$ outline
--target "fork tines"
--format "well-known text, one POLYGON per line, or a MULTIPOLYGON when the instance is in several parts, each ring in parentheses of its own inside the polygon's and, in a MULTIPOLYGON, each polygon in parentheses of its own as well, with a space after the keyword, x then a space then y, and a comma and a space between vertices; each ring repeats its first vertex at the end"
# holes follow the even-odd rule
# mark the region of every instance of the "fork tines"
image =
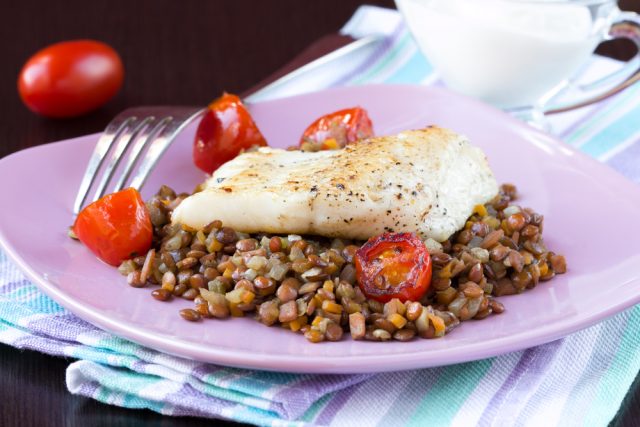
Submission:
POLYGON ((182 130, 190 123, 203 115, 205 110, 199 107, 139 107, 125 110, 111 121, 98 141, 81 182, 73 207, 74 214, 79 213, 88 197, 95 182, 100 178, 90 201, 94 201, 106 194, 108 187, 109 192, 118 191, 128 186, 140 189, 164 152, 182 130), (110 183, 125 156, 127 161, 120 169, 120 174, 115 186, 109 188, 110 183), (103 168, 104 160, 111 153, 108 163, 103 168), (141 161, 142 153, 146 153, 141 161), (137 166, 137 172, 133 173, 137 166))

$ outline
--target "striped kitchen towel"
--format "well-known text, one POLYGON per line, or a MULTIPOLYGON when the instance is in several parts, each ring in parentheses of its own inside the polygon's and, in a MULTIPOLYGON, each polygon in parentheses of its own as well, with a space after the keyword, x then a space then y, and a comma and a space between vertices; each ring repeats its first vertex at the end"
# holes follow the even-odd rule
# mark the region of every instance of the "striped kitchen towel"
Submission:
MULTIPOLYGON (((71 392, 91 397, 103 402, 133 408, 148 408, 163 414, 223 418, 265 426, 397 425, 470 426, 606 425, 613 417, 640 367, 640 306, 636 306, 594 326, 549 344, 480 361, 423 370, 367 375, 308 375, 262 372, 208 365, 163 354, 109 334, 79 319, 45 296, 19 272, 16 266, 0 252, 0 341, 16 347, 76 358, 67 370, 67 384, 71 392)), ((640 84, 593 108, 552 118, 554 129, 568 143, 605 162, 635 181, 640 182, 640 84)), ((362 6, 342 31, 357 37, 381 31, 387 39, 358 72, 343 75, 339 66, 334 68, 338 84, 360 84, 376 82, 441 84, 428 63, 418 51, 395 11, 362 6)), ((611 61, 594 57, 590 69, 606 69, 613 66, 611 61)))

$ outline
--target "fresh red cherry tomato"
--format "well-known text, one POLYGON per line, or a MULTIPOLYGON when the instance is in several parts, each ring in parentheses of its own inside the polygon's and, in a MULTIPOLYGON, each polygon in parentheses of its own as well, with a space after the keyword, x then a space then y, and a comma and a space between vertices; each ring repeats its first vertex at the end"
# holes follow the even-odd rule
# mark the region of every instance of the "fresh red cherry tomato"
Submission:
POLYGON ((23 67, 18 78, 18 90, 23 101, 30 110, 45 116, 59 118, 78 116, 98 108, 114 96, 122 86, 124 71, 121 59, 115 50, 102 42, 90 40, 76 40, 56 43, 41 50, 30 58, 23 67))
POLYGON ((366 110, 359 107, 355 107, 338 111, 322 116, 312 123, 304 132, 300 141, 300 146, 306 143, 314 145, 321 150, 342 148, 348 144, 364 138, 373 137, 373 130, 372 123, 366 110))
POLYGON ((223 164, 237 156, 243 150, 256 146, 266 146, 267 142, 254 122, 251 116, 240 100, 238 96, 226 93, 211 103, 206 114, 202 119, 197 130, 193 150, 193 157, 195 165, 205 172, 210 174, 223 164))
POLYGON ((385 233, 370 239, 356 252, 355 261, 357 281, 364 294, 369 298, 382 302, 387 302, 393 298, 397 298, 404 302, 408 300, 417 302, 429 288, 432 272, 432 265, 430 256, 422 240, 412 233, 385 233))
POLYGON ((105 196, 84 208, 77 217, 73 227, 73 231, 80 241, 106 263, 117 266, 124 260, 147 253, 152 243, 153 229, 149 213, 138 191, 132 188, 124 190, 105 196))

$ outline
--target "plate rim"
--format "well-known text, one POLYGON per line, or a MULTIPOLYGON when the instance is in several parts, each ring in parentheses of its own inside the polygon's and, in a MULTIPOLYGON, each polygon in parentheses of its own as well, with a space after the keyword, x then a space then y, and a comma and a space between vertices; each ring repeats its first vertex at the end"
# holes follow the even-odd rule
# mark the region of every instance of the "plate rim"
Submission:
MULTIPOLYGON (((551 330, 536 328, 516 336, 506 335, 487 341, 479 341, 465 344, 466 352, 460 352, 456 346, 432 350, 441 355, 436 363, 421 363, 418 357, 425 350, 418 350, 392 354, 340 355, 334 358, 323 355, 279 355, 250 353, 244 350, 211 347, 154 332, 101 314, 83 305, 82 302, 70 297, 35 271, 9 243, 0 223, 0 247, 17 266, 37 287, 67 310, 97 327, 143 346, 184 358, 236 367, 284 372, 313 373, 356 373, 394 371, 447 365, 482 359, 524 349, 552 341, 593 325, 640 302, 640 292, 630 299, 622 300, 586 315, 582 312, 577 316, 565 318, 556 322, 551 330), (282 366, 283 362, 295 358, 297 362, 285 371, 282 366), (182 353, 185 348, 189 349, 193 358, 182 353), (389 366, 389 357, 394 357, 394 366, 389 366), (441 362, 445 356, 449 360, 441 362), (502 350, 496 352, 496 346, 502 350)), ((414 90, 443 92, 448 96, 475 103, 474 108, 483 108, 506 119, 510 126, 516 126, 545 140, 557 144, 604 170, 612 173, 630 185, 623 190, 640 193, 640 187, 636 188, 634 183, 612 169, 572 147, 553 136, 532 128, 501 111, 475 100, 456 94, 445 89, 420 85, 390 85, 378 84, 335 88, 256 103, 263 104, 286 102, 292 99, 306 97, 323 92, 361 90, 372 87, 396 87, 400 86, 414 90)), ((4 168, 17 157, 43 148, 77 143, 98 133, 62 140, 20 150, 0 159, 0 168, 4 168)), ((626 284, 640 286, 640 279, 632 279, 626 284)))

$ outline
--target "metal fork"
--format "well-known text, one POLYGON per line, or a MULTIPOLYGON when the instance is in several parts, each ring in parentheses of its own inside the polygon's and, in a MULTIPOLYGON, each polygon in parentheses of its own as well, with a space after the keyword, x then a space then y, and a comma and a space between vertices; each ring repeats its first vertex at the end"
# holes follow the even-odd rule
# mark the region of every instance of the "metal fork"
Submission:
MULTIPOLYGON (((122 159, 127 156, 127 162, 116 184, 108 191, 118 191, 127 186, 140 189, 160 158, 179 133, 190 123, 202 117, 207 110, 200 107, 139 107, 125 110, 111 121, 97 143, 81 182, 73 207, 74 214, 78 214, 87 200, 92 188, 101 174, 101 178, 94 192, 92 202, 106 194, 108 186, 122 159), (101 167, 110 152, 111 156, 106 168, 101 167), (138 162, 140 164, 133 178, 129 179, 138 162), (146 154, 141 163, 139 159, 146 148, 146 154)), ((355 69, 369 53, 378 48, 385 41, 383 36, 368 36, 348 44, 293 71, 245 98, 245 102, 256 102, 267 96, 283 96, 295 94, 291 90, 297 80, 310 78, 316 84, 325 84, 327 68, 335 66, 336 62, 350 55, 358 55, 361 61, 351 60, 347 65, 344 60, 341 66, 349 66, 355 69)))
POLYGON ((124 110, 111 121, 98 141, 81 182, 73 207, 74 215, 79 213, 88 197, 95 182, 100 174, 100 169, 109 153, 111 153, 109 161, 101 175, 100 181, 97 185, 92 201, 97 200, 105 194, 114 174, 122 159, 126 157, 127 161, 117 183, 109 191, 118 191, 128 186, 140 189, 163 154, 179 133, 189 124, 203 116, 206 110, 201 107, 137 107, 124 110), (131 175, 138 163, 140 164, 135 174, 130 180, 131 175), (141 155, 146 151, 144 158, 139 163, 141 155))

